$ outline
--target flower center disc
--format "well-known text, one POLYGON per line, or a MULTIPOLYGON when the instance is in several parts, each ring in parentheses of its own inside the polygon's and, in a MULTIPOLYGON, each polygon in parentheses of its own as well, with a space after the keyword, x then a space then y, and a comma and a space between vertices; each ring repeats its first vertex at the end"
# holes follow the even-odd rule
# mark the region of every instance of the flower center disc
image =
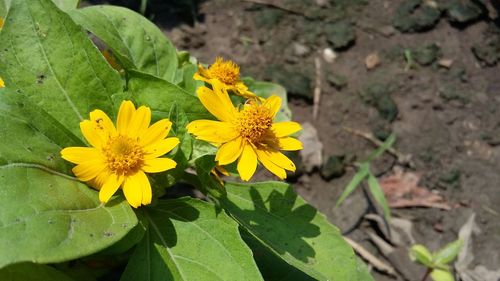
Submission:
POLYGON ((110 170, 117 174, 127 174, 136 172, 142 167, 143 161, 144 152, 141 147, 136 141, 131 138, 124 136, 119 135, 115 137, 111 137, 103 148, 103 150, 106 160, 106 162, 110 170))
POLYGON ((249 141, 255 144, 261 142, 266 135, 267 135, 273 124, 270 110, 266 107, 261 105, 251 105, 246 107, 239 113, 238 122, 238 126, 240 133, 240 135, 249 141))
POLYGON ((233 63, 229 61, 230 62, 224 62, 218 61, 208 68, 211 76, 218 79, 224 83, 230 85, 235 85, 239 80, 239 67, 233 63))

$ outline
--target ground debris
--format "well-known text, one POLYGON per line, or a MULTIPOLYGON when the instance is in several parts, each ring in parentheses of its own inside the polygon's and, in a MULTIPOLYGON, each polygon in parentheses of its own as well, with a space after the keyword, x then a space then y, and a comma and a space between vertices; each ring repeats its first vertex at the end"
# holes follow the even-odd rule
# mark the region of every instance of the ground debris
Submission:
POLYGON ((394 174, 380 179, 380 184, 387 199, 388 203, 391 208, 423 207, 432 208, 437 208, 446 210, 450 210, 451 208, 444 198, 440 195, 430 191, 426 188, 418 185, 421 175, 413 172, 405 172, 400 168, 394 168, 394 174))

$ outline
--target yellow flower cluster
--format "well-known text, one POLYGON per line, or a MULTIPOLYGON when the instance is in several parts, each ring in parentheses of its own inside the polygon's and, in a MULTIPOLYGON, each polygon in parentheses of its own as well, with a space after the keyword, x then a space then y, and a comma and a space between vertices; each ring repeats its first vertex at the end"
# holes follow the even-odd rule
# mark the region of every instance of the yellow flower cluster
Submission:
MULTIPOLYGON (((187 127, 188 131, 198 139, 206 141, 218 147, 215 159, 218 171, 228 176, 223 166, 237 161, 237 170, 242 180, 247 181, 254 175, 258 162, 282 180, 286 177, 286 170, 295 171, 295 164, 280 151, 302 150, 302 143, 289 135, 301 130, 300 124, 291 121, 274 123, 274 120, 281 106, 281 97, 273 96, 266 99, 257 98, 240 79, 238 66, 232 62, 217 58, 216 62, 207 69, 200 67, 194 78, 204 81, 209 85, 198 88, 197 93, 200 101, 213 116, 219 120, 194 120, 187 127), (243 105, 235 107, 230 98, 228 92, 248 98, 243 105)), ((132 101, 123 101, 120 107, 115 125, 103 111, 95 110, 90 113, 90 118, 81 122, 80 127, 83 135, 91 147, 68 147, 61 151, 62 158, 77 165, 72 169, 77 178, 88 183, 99 191, 99 200, 105 204, 120 187, 130 205, 136 208, 142 205, 150 204, 152 200, 152 189, 146 173, 156 173, 175 168, 176 162, 168 158, 161 158, 181 142, 175 137, 167 137, 173 123, 164 118, 150 126, 151 112, 150 107, 142 106, 136 109, 132 101)))
POLYGON ((214 64, 207 69, 199 66, 199 72, 194 75, 195 79, 202 80, 210 84, 211 88, 203 86, 197 89, 197 94, 201 102, 214 117, 221 121, 207 120, 198 120, 191 122, 188 126, 188 131, 199 139, 212 143, 219 148, 215 159, 220 167, 237 161, 237 170, 242 180, 247 181, 254 175, 258 161, 270 171, 281 179, 286 178, 286 170, 295 171, 295 164, 279 150, 290 151, 302 149, 302 143, 290 135, 302 130, 300 124, 293 122, 284 122, 274 123, 274 119, 281 107, 281 98, 273 95, 266 99, 260 99, 248 90, 248 87, 241 82, 239 75, 239 67, 231 61, 227 61, 217 58, 214 64), (228 91, 249 98, 242 107, 235 107, 229 98, 228 91))

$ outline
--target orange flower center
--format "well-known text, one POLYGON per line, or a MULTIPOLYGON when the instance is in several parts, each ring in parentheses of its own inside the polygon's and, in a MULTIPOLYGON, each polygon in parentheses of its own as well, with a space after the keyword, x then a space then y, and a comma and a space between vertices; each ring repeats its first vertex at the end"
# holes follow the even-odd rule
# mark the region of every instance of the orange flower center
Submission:
POLYGON ((137 172, 142 166, 144 161, 144 152, 142 148, 137 141, 133 139, 126 136, 119 135, 114 137, 110 137, 103 149, 104 156, 105 156, 108 167, 113 173, 122 175, 125 174, 129 174, 137 172))
POLYGON ((216 78, 225 84, 230 85, 235 85, 239 80, 240 73, 239 72, 239 68, 236 64, 231 61, 225 61, 221 58, 217 58, 214 64, 209 67, 208 71, 211 78, 216 78))
POLYGON ((258 104, 252 103, 246 105, 243 110, 240 111, 236 122, 241 136, 250 142, 256 144, 260 143, 267 135, 273 124, 272 115, 268 107, 258 104))

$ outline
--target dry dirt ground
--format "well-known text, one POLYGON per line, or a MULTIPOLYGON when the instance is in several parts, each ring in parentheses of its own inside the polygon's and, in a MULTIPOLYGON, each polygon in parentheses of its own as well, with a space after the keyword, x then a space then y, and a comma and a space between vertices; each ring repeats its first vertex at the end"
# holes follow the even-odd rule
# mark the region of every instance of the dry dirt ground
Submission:
MULTIPOLYGON (((481 233, 473 237, 470 268, 480 265, 496 271, 500 264, 500 74, 497 63, 500 46, 495 22, 496 12, 494 2, 466 1, 480 6, 479 16, 464 23, 453 22, 451 11, 441 10, 431 21, 417 11, 411 17, 420 17, 417 22, 419 32, 404 33, 397 29, 396 16, 401 3, 420 1, 306 0, 262 1, 208 0, 203 2, 185 1, 168 4, 151 2, 146 14, 161 27, 177 47, 189 51, 202 62, 211 63, 217 55, 233 60, 239 64, 244 75, 279 82, 287 88, 294 119, 302 123, 309 122, 315 127, 323 146, 323 158, 336 157, 336 162, 331 180, 321 176, 321 166, 308 173, 303 171, 293 180, 296 190, 351 238, 384 262, 396 268, 398 276, 392 277, 373 269, 375 280, 421 280, 421 272, 408 273, 411 263, 407 256, 407 243, 402 243, 392 255, 384 255, 368 233, 375 233, 387 242, 398 243, 383 235, 384 228, 362 216, 377 211, 361 187, 336 209, 334 204, 355 173, 352 163, 367 156, 376 147, 368 139, 349 132, 349 128, 385 139, 391 132, 398 136, 394 148, 399 154, 411 156, 411 166, 387 153, 373 163, 372 170, 382 178, 392 176, 394 168, 401 168, 405 174, 419 174, 419 185, 432 192, 442 195, 449 209, 413 207, 392 209, 393 217, 412 223, 412 234, 416 242, 435 250, 456 238, 461 227, 473 213, 481 233), (321 92, 318 117, 313 119, 313 92, 319 79, 321 92), (320 62, 319 77, 316 73, 315 58, 320 62), (372 60, 367 68, 365 60, 370 54, 372 60), (327 52, 326 48, 333 50, 337 58, 327 52)), ((422 5, 442 7, 454 1, 426 1, 422 5)), ((405 29, 404 22, 399 24, 399 29, 405 29)))

